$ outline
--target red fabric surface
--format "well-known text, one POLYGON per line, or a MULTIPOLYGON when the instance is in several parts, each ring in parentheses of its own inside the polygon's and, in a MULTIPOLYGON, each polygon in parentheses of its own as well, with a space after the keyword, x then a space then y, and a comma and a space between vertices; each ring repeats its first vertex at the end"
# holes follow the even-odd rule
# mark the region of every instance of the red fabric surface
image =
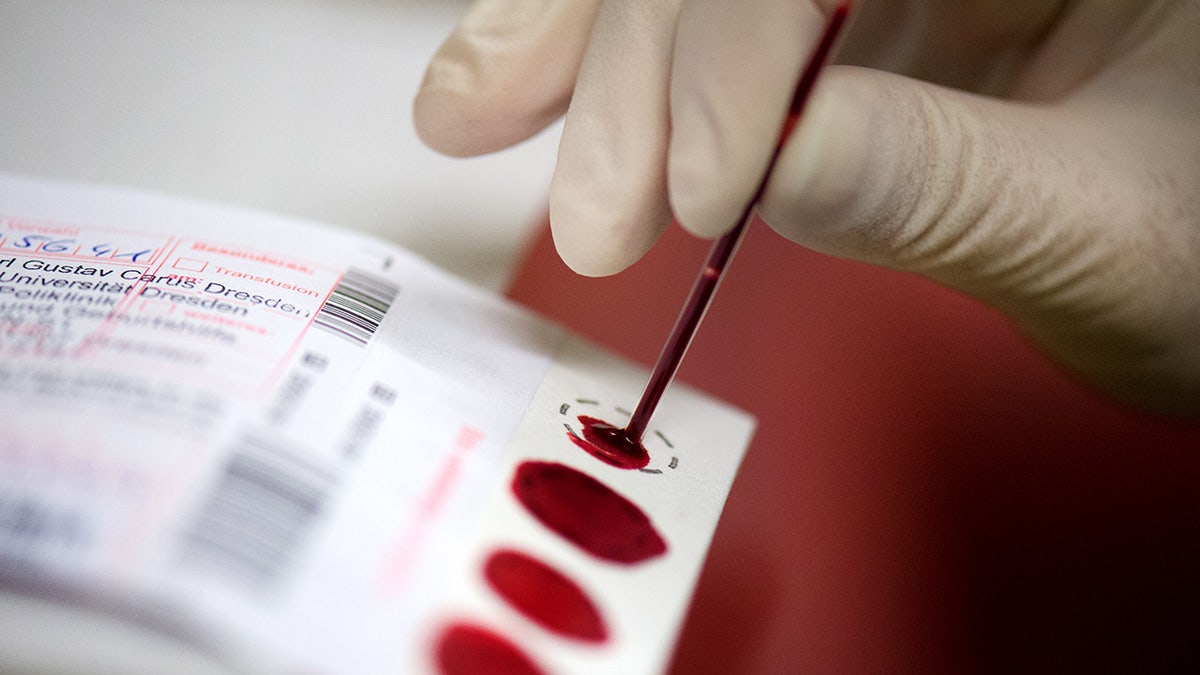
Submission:
MULTIPOLYGON (((674 673, 1075 672, 1152 672, 1200 664, 1200 427, 1161 420, 1111 404, 1080 386, 1037 353, 1001 315, 970 299, 916 277, 823 256, 787 243, 761 223, 754 223, 681 369, 680 378, 756 414, 760 424, 723 516, 672 667, 674 673)), ((672 227, 647 258, 616 277, 590 280, 573 274, 557 259, 547 229, 532 243, 509 296, 648 366, 654 361, 709 246, 672 227)))

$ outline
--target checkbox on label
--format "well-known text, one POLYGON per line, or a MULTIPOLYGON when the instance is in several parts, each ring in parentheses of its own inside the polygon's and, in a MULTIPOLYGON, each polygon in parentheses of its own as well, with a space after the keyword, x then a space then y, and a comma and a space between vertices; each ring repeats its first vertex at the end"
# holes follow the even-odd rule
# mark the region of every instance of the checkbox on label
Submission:
POLYGON ((184 257, 178 257, 172 264, 172 268, 177 269, 194 272, 202 272, 207 268, 208 261, 184 257))

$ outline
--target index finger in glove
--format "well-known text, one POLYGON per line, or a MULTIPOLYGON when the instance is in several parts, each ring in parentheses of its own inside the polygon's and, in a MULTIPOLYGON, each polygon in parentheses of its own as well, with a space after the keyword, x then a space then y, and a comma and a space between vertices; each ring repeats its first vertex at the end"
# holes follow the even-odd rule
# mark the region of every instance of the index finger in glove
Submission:
POLYGON ((605 2, 598 16, 563 129, 559 157, 550 192, 550 219, 556 247, 563 260, 577 272, 590 275, 614 274, 635 261, 649 249, 669 221, 666 191, 666 147, 670 127, 667 97, 673 39, 679 8, 679 0, 649 0, 642 2, 605 2))
POLYGON ((812 2, 780 0, 689 0, 681 12, 675 46, 670 91, 672 131, 668 161, 669 189, 673 211, 682 226, 700 236, 714 237, 730 229, 756 190, 777 141, 802 65, 825 25, 825 11, 812 2))

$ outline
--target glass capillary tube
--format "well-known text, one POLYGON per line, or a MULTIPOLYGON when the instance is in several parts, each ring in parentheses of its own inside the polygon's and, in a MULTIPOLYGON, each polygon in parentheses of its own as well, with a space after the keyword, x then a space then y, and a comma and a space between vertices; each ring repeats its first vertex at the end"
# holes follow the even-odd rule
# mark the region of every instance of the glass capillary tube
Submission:
POLYGON ((834 9, 816 48, 806 64, 797 84, 775 148, 755 192, 744 208, 734 227, 714 243, 652 371, 650 378, 623 434, 629 442, 640 443, 649 421, 678 368, 705 314, 762 196, 782 149, 795 127, 823 66, 828 59, 849 12, 849 2, 843 2, 834 9))

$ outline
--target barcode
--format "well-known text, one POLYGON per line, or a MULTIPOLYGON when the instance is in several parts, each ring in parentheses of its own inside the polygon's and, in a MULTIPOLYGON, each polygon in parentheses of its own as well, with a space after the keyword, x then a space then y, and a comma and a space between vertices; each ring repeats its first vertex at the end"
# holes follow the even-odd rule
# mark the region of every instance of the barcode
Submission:
POLYGON ((212 491, 202 503, 194 519, 185 531, 177 560, 184 567, 218 576, 256 592, 268 592, 289 569, 326 505, 334 479, 319 468, 302 461, 286 449, 252 434, 245 434, 236 441, 230 458, 220 474, 212 491))
POLYGON ((319 310, 315 320, 317 326, 358 344, 365 345, 378 328, 385 314, 399 292, 398 286, 383 278, 355 269, 350 269, 343 276, 319 310))
POLYGON ((54 548, 62 550, 82 548, 88 538, 84 519, 81 513, 66 506, 30 495, 7 494, 0 488, 0 551, 13 554, 28 553, 35 549, 54 548))

